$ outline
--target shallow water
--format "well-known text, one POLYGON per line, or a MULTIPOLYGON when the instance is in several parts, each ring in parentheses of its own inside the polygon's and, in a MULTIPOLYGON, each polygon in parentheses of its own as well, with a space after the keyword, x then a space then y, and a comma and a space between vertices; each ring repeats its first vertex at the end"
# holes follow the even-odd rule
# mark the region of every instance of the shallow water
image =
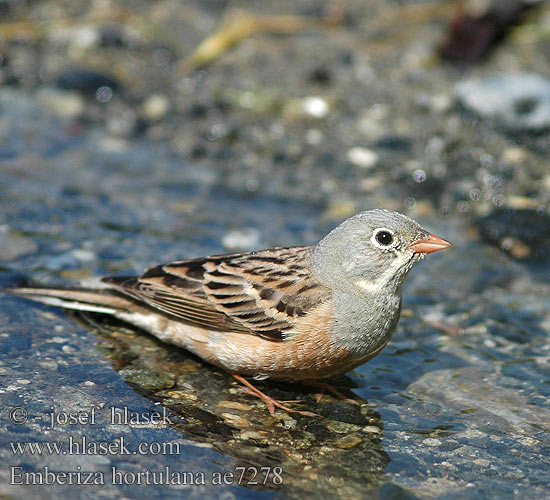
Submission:
MULTIPOLYGON (((504 203, 524 205, 548 217, 547 138, 507 135, 444 104, 456 76, 454 68, 417 66, 416 57, 433 34, 428 23, 419 36, 420 46, 403 55, 399 43, 383 56, 367 58, 359 41, 337 31, 329 44, 320 33, 313 35, 320 48, 312 49, 307 37, 256 39, 270 59, 268 65, 246 44, 227 56, 243 75, 218 67, 193 77, 194 95, 174 95, 143 68, 144 85, 169 96, 179 108, 141 134, 123 127, 137 104, 115 100, 102 108, 86 100, 84 118, 67 117, 52 108, 41 87, 29 91, 17 85, 0 88, 0 286, 15 286, 27 280, 64 285, 99 275, 136 273, 161 262, 224 252, 313 243, 352 212, 377 206, 402 210, 456 245, 450 250, 430 256, 413 270, 404 288, 403 314, 392 342, 377 357, 339 381, 362 406, 337 401, 327 395, 318 404, 309 388, 265 383, 262 389, 283 399, 304 399, 299 407, 320 413, 316 419, 279 414, 271 418, 261 403, 244 394, 228 377, 187 353, 161 343, 134 329, 96 317, 78 317, 7 295, 0 304, 0 457, 1 494, 9 498, 56 496, 88 498, 168 498, 176 494, 188 498, 361 498, 547 498, 550 493, 550 286, 550 267, 546 259, 515 260, 477 230, 479 218, 504 203), (103 487, 54 484, 39 486, 14 484, 13 466, 26 471, 89 471, 107 482, 103 487), (65 443, 70 437, 92 443, 125 441, 131 454, 92 451, 78 454, 16 452, 17 443, 65 443), (281 71, 309 53, 307 72, 325 64, 323 49, 333 58, 329 66, 337 83, 324 89, 300 73, 281 71), (296 87, 302 95, 327 94, 332 107, 326 120, 302 116, 296 109, 296 87), (111 423, 111 408, 148 416, 167 408, 167 423, 111 423), (187 472, 187 484, 138 485, 139 472, 187 472), (351 147, 368 147, 378 155, 374 167, 357 166, 347 159, 351 147), (90 416, 95 407, 97 422, 49 425, 52 411, 62 419, 71 412, 90 416), (238 107, 231 99, 248 92, 255 100, 269 100, 267 110, 238 107), (173 443, 178 453, 166 448, 133 454, 140 443, 173 443), (266 466, 265 484, 253 484, 252 470, 266 466), (266 85, 266 92, 247 82, 247 69, 266 85), (219 485, 213 480, 227 473, 235 475, 219 485), (350 64, 345 51, 356 54, 350 64)), ((529 48, 514 44, 508 57, 497 57, 489 63, 504 70, 541 65, 539 58, 520 57, 529 48)), ((214 24, 213 13, 195 5, 189 11, 214 24)), ((56 103, 65 105, 66 94, 53 92, 56 103)))
MULTIPOLYGON (((467 235, 460 221, 426 220, 424 225, 456 242, 452 250, 427 259, 414 269, 405 286, 404 315, 392 343, 376 358, 353 372, 354 392, 379 414, 383 430, 381 442, 370 446, 388 455, 389 463, 371 484, 383 497, 402 487, 420 497, 478 498, 486 496, 488 482, 492 493, 504 497, 525 494, 543 497, 548 488, 550 401, 547 284, 529 269, 467 235)), ((2 168, 2 209, 7 239, 14 235, 33 241, 38 247, 5 263, 2 284, 11 286, 24 276, 45 282, 68 282, 98 274, 135 271, 158 262, 224 251, 221 242, 228 233, 253 237, 243 242, 257 248, 314 242, 336 220, 322 222, 322 206, 292 200, 245 195, 223 188, 208 171, 193 173, 193 167, 170 158, 165 150, 136 142, 117 152, 101 151, 101 139, 86 137, 59 151, 52 159, 39 161, 27 152, 2 168)), ((64 412, 101 405, 100 417, 108 421, 107 409, 114 406, 137 412, 155 409, 153 402, 134 393, 130 387, 158 392, 176 385, 172 366, 162 367, 162 357, 170 358, 174 349, 157 345, 161 365, 147 384, 130 369, 135 358, 146 356, 147 349, 132 354, 128 361, 118 348, 100 339, 101 350, 94 348, 99 339, 59 311, 11 297, 3 297, 2 372, 7 383, 2 390, 3 408, 24 407, 30 416, 47 418, 51 407, 64 412), (110 360, 129 382, 129 387, 111 367, 104 353, 119 352, 110 360)), ((17 426, 3 412, 3 462, 10 465, 20 463, 37 471, 42 467, 110 472, 112 466, 131 474, 146 467, 158 471, 169 465, 173 470, 212 473, 237 467, 231 445, 188 429, 99 425, 61 426, 45 432, 45 420, 17 426), (98 441, 125 436, 132 447, 141 441, 182 443, 178 454, 129 457, 86 455, 70 460, 63 456, 14 456, 7 443, 67 439, 68 431, 98 441)), ((251 493, 241 486, 196 485, 184 489, 192 498, 207 490, 248 498, 251 493)), ((132 495, 142 486, 116 484, 95 497, 126 491, 132 495)), ((307 487, 289 479, 288 495, 307 487)), ((154 490, 158 499, 175 487, 163 485, 154 490)), ((247 396, 236 394, 243 409, 254 405, 247 396)), ((20 490, 15 485, 4 492, 16 496, 20 490)), ((298 430, 312 425, 299 418, 298 430)), ((57 142, 71 144, 61 131, 57 142)), ((244 421, 248 411, 232 411, 244 421)), ((319 466, 315 457, 308 458, 312 468, 319 466)), ((25 490, 31 499, 40 490, 25 490)), ((187 411, 179 409, 179 418, 186 419, 187 411)), ((349 487, 352 497, 359 491, 349 487)))

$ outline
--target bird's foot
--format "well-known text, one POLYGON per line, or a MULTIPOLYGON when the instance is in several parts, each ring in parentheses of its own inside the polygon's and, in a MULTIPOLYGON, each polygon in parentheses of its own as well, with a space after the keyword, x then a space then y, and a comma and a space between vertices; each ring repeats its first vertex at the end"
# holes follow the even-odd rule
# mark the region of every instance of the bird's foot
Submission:
POLYGON ((329 392, 338 398, 348 403, 353 404, 360 406, 360 403, 353 399, 347 397, 336 389, 335 387, 327 383, 314 381, 303 382, 304 385, 320 388, 321 392, 315 395, 316 402, 319 403, 324 395, 325 390, 329 392))
POLYGON ((275 409, 276 407, 290 413, 297 413, 301 415, 310 417, 319 416, 313 412, 298 410, 287 407, 284 403, 300 402, 300 400, 291 400, 283 401, 277 400, 267 395, 256 388, 253 384, 243 377, 237 374, 232 374, 233 377, 246 387, 242 388, 246 393, 259 398, 265 403, 271 415, 275 415, 275 409))

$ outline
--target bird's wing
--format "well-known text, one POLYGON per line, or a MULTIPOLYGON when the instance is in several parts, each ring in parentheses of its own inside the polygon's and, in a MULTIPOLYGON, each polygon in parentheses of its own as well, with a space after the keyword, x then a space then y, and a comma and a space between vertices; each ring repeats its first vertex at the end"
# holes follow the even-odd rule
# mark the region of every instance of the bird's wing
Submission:
POLYGON ((141 276, 132 278, 105 278, 104 280, 117 290, 180 320, 204 327, 225 331, 232 331, 254 334, 274 340, 284 340, 286 332, 291 331, 297 318, 303 315, 316 306, 330 298, 330 290, 312 276, 309 260, 309 247, 292 247, 237 254, 229 254, 175 262, 151 268, 141 276))

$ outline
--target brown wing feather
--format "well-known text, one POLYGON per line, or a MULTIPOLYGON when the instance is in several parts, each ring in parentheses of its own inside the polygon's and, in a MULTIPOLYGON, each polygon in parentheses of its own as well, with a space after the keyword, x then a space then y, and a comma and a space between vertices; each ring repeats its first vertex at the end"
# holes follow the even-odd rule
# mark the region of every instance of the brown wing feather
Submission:
POLYGON ((311 273, 308 260, 309 247, 294 247, 273 249, 243 254, 229 254, 176 262, 155 267, 137 278, 106 278, 105 280, 118 290, 134 298, 181 320, 201 326, 220 330, 250 333, 274 340, 283 340, 286 333, 292 330, 296 318, 330 297, 330 291, 315 280, 311 273))

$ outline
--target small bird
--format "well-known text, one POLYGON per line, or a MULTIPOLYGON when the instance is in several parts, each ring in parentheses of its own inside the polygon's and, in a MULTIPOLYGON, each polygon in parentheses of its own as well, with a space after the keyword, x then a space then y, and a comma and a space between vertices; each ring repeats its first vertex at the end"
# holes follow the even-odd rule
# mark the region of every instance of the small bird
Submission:
POLYGON ((403 282, 413 266, 427 254, 450 247, 451 243, 425 230, 414 220, 397 212, 376 209, 359 213, 343 222, 314 246, 282 247, 252 252, 226 254, 173 262, 151 268, 140 276, 105 277, 98 288, 43 288, 39 287, 11 288, 8 292, 47 304, 77 310, 108 314, 145 330, 161 340, 185 348, 206 361, 227 371, 265 402, 273 415, 275 407, 310 415, 312 413, 293 410, 258 390, 245 377, 295 382, 304 381, 319 384, 319 380, 348 371, 376 356, 390 340, 400 316, 403 282))

